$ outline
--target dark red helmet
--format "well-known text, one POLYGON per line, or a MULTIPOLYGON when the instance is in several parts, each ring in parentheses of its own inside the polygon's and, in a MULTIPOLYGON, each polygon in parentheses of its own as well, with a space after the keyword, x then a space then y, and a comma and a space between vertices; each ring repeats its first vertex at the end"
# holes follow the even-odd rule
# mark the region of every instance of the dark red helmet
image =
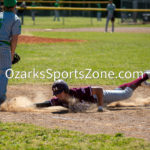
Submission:
POLYGON ((64 91, 66 93, 70 92, 69 91, 69 88, 66 82, 62 80, 58 80, 54 82, 52 86, 53 95, 55 95, 59 94, 64 91))

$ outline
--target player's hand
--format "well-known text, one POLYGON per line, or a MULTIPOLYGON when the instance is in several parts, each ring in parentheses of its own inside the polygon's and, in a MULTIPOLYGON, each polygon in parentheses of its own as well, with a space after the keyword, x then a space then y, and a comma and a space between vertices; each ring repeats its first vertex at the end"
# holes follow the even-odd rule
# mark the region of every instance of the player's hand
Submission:
POLYGON ((100 112, 103 112, 104 111, 102 106, 98 106, 98 110, 96 111, 100 112))

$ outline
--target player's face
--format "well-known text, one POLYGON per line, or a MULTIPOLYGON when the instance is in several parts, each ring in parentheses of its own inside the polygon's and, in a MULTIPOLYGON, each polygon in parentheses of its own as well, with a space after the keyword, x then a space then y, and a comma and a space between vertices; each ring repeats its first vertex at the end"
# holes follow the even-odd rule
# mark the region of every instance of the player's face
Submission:
POLYGON ((61 100, 65 100, 67 94, 63 91, 64 92, 60 92, 62 93, 56 95, 57 98, 61 100))

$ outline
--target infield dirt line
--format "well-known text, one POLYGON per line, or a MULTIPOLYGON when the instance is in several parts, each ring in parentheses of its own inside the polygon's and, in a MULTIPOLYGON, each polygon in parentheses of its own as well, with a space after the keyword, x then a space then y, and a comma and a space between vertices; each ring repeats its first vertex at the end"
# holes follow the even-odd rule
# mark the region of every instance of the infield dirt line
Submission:
MULTIPOLYGON (((33 31, 42 32, 104 32, 104 28, 100 27, 99 28, 95 28, 91 27, 92 28, 74 28, 58 29, 33 29, 29 28, 27 29, 23 29, 23 32, 33 31)), ((125 32, 132 33, 150 33, 150 27, 116 27, 115 30, 115 32, 120 32, 127 33, 125 32)), ((109 29, 110 31, 110 28, 109 29)))

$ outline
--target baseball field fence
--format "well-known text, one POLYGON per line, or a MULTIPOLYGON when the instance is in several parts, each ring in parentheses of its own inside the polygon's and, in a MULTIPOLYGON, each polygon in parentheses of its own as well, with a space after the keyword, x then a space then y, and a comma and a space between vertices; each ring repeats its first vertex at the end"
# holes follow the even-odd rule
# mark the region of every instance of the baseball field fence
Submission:
MULTIPOLYGON (((66 19, 64 18, 71 17, 78 17, 89 18, 89 22, 92 26, 94 23, 93 19, 95 18, 100 21, 102 18, 106 18, 107 14, 106 7, 108 3, 108 1, 59 1, 60 5, 60 7, 54 7, 54 3, 57 1, 38 0, 34 1, 28 0, 22 1, 24 0, 18 0, 17 8, 17 12, 18 16, 22 17, 23 16, 27 17, 26 16, 30 17, 31 16, 33 20, 36 20, 32 17, 42 16, 40 17, 56 17, 54 16, 61 18, 60 24, 61 24, 65 25, 66 19), (26 3, 26 7, 22 7, 22 2, 26 3), (101 8, 97 8, 97 4, 101 4, 101 8)), ((115 14, 115 18, 117 18, 119 23, 134 24, 139 23, 141 24, 150 23, 150 12, 149 3, 146 8, 140 9, 135 9, 131 8, 129 10, 128 7, 124 8, 116 8, 115 14)), ((3 4, 3 1, 1 0, 0 3, 3 4)))
MULTIPOLYGON (((55 16, 55 11, 58 11, 59 13, 59 17, 62 18, 62 22, 59 23, 63 23, 64 26, 65 24, 65 18, 70 17, 89 17, 91 25, 93 25, 93 19, 96 18, 97 18, 97 13, 100 12, 101 14, 101 19, 104 18, 106 18, 107 14, 106 9, 104 8, 82 8, 64 7, 57 7, 59 8, 53 7, 29 7, 31 6, 25 8, 17 7, 17 10, 22 10, 26 11, 24 13, 25 16, 30 16, 31 12, 33 11, 37 12, 35 13, 35 17, 38 16, 48 16, 52 17, 55 16)), ((129 23, 127 24, 134 23, 150 23, 150 9, 121 9, 117 8, 115 12, 115 17, 119 19, 119 23, 129 23)))

